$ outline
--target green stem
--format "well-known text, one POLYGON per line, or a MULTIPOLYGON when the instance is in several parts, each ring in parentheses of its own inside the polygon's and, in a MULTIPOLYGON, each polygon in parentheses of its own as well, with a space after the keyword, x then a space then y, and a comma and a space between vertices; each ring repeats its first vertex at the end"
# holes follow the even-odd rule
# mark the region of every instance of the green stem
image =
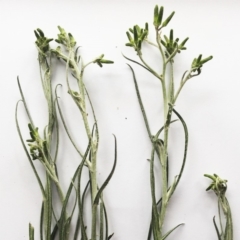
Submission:
POLYGON ((157 29, 156 32, 156 40, 158 47, 160 51, 161 57, 162 55, 163 64, 165 65, 166 62, 166 58, 163 50, 161 44, 161 38, 159 33, 157 29))
POLYGON ((154 159, 155 147, 153 144, 152 150, 150 162, 150 179, 151 187, 152 205, 152 227, 154 234, 156 238, 157 239, 155 240, 160 239, 160 235, 158 219, 159 216, 158 215, 157 205, 155 193, 155 184, 154 167, 154 159))
POLYGON ((170 61, 170 76, 169 91, 168 95, 169 103, 170 103, 172 104, 174 100, 174 78, 173 65, 173 61, 170 61))
MULTIPOLYGON (((84 70, 88 64, 84 66, 82 66, 80 71, 78 64, 75 60, 74 58, 74 54, 72 50, 69 51, 71 51, 69 55, 68 62, 69 63, 73 66, 74 72, 77 79, 77 81, 79 88, 81 100, 79 108, 82 116, 86 132, 88 138, 91 143, 91 165, 90 169, 91 187, 92 193, 91 191, 92 201, 95 199, 97 192, 97 145, 95 141, 93 139, 89 125, 87 117, 85 98, 85 89, 83 81, 83 78, 84 70)), ((92 233, 91 240, 96 240, 96 232, 97 210, 97 205, 94 204, 92 210, 92 233)))
POLYGON ((171 119, 171 113, 173 112, 168 109, 168 97, 166 89, 166 69, 167 65, 164 53, 161 46, 160 41, 160 36, 157 31, 157 41, 161 55, 162 55, 163 64, 162 81, 163 105, 164 103, 164 138, 163 151, 160 152, 160 158, 162 173, 162 205, 159 217, 159 228, 161 238, 163 235, 163 225, 166 213, 166 211, 168 203, 168 197, 167 193, 168 189, 168 168, 167 164, 168 152, 168 136, 169 126, 171 119))

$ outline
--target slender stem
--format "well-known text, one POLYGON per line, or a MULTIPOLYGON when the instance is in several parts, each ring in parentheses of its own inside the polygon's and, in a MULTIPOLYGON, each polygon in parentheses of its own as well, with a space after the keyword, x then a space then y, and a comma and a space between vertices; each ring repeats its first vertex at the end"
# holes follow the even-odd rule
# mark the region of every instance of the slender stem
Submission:
POLYGON ((169 103, 170 103, 172 104, 174 100, 174 76, 173 65, 173 61, 170 61, 170 76, 169 91, 168 95, 169 103))
POLYGON ((166 88, 165 77, 166 71, 166 67, 164 64, 163 69, 162 80, 163 78, 162 85, 162 92, 163 96, 164 112, 164 122, 166 121, 168 110, 168 98, 166 88))
MULTIPOLYGON (((91 143, 91 166, 89 170, 90 170, 91 185, 91 190, 92 202, 95 198, 97 193, 97 144, 92 135, 91 132, 88 121, 87 116, 85 98, 85 89, 84 85, 83 80, 84 69, 91 63, 87 64, 84 67, 82 64, 81 71, 77 63, 74 58, 74 53, 72 49, 70 49, 69 56, 67 59, 67 69, 69 64, 73 67, 74 71, 77 81, 80 93, 80 102, 76 102, 76 101, 72 95, 72 97, 79 107, 83 120, 86 132, 88 138, 91 143)), ((92 240, 96 240, 96 232, 97 210, 97 206, 93 205, 92 210, 92 234, 91 238, 92 240)), ((66 60, 66 56, 65 56, 61 54, 61 56, 63 56, 66 60)))
POLYGON ((87 135, 89 140, 93 137, 91 137, 91 132, 87 118, 86 108, 85 99, 85 94, 83 80, 83 76, 84 70, 82 67, 81 71, 78 66, 78 65, 74 59, 73 50, 69 50, 71 51, 71 54, 69 54, 69 58, 68 59, 69 63, 73 66, 74 70, 75 73, 78 81, 78 85, 79 87, 81 100, 80 105, 81 103, 81 109, 80 109, 83 119, 87 135))
MULTIPOLYGON (((164 141, 163 152, 160 153, 161 158, 162 170, 162 205, 159 219, 160 231, 160 236, 163 236, 162 229, 165 217, 167 205, 169 200, 168 197, 167 193, 168 189, 168 168, 167 164, 168 152, 168 140, 169 124, 167 119, 164 128, 164 141)), ((171 121, 171 111, 169 111, 168 116, 170 119, 171 121)))
MULTIPOLYGON (((168 202, 168 197, 167 193, 168 189, 168 168, 167 164, 168 154, 168 136, 169 126, 171 119, 171 115, 172 111, 169 110, 168 103, 168 97, 166 89, 166 72, 167 64, 166 60, 165 55, 162 48, 161 43, 160 35, 156 29, 156 40, 162 57, 163 65, 162 76, 161 74, 162 80, 162 91, 163 95, 164 113, 164 136, 163 151, 160 152, 160 158, 162 173, 162 205, 159 217, 159 221, 160 235, 162 238, 163 234, 163 225, 166 213, 167 206, 168 202)), ((171 89, 174 85, 170 83, 170 87, 171 89)))
POLYGON ((160 34, 156 28, 156 40, 158 47, 160 51, 161 56, 162 56, 163 63, 165 66, 166 60, 166 58, 163 50, 161 44, 161 39, 160 34))

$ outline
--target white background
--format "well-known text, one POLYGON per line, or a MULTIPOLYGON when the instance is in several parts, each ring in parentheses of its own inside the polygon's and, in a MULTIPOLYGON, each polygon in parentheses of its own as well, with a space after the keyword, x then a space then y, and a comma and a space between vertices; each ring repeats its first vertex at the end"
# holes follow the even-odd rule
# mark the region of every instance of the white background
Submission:
MULTIPOLYGON (((1 239, 28 239, 28 225, 30 221, 36 228, 35 239, 39 239, 38 230, 41 199, 41 193, 17 135, 14 118, 15 104, 20 98, 16 78, 18 74, 36 125, 42 130, 47 122, 46 105, 41 88, 33 30, 40 27, 48 37, 56 38, 58 24, 75 36, 85 63, 103 53, 107 59, 115 60, 115 64, 105 66, 101 69, 96 65, 90 66, 86 71, 84 80, 93 101, 100 129, 100 145, 98 163, 98 178, 100 185, 109 173, 113 162, 113 132, 118 138, 118 163, 116 171, 105 192, 105 197, 109 215, 110 232, 115 232, 113 240, 146 240, 151 211, 151 202, 149 178, 149 163, 146 159, 150 157, 151 147, 138 104, 130 71, 121 53, 137 60, 135 52, 131 49, 124 46, 127 41, 126 30, 136 24, 144 26, 145 22, 149 22, 150 38, 154 39, 152 20, 154 4, 164 5, 165 9, 165 17, 175 9, 176 13, 164 34, 168 34, 172 27, 175 31, 175 35, 182 39, 188 36, 187 50, 177 56, 175 63, 177 85, 183 72, 188 69, 194 57, 201 53, 205 56, 213 55, 214 59, 205 66, 200 76, 189 81, 180 95, 175 107, 185 120, 189 130, 189 149, 187 162, 183 177, 170 203, 166 218, 165 231, 182 222, 186 223, 167 239, 217 239, 211 218, 217 214, 217 201, 213 193, 205 193, 210 180, 203 178, 204 173, 217 173, 223 178, 229 179, 227 195, 232 208, 235 240, 240 238, 240 231, 238 227, 240 206, 240 110, 239 106, 240 98, 240 54, 239 42, 240 2, 232 0, 199 1, 193 0, 163 0, 158 2, 150 0, 140 1, 128 0, 56 1, 0 0, 0 47, 0 107, 1 111, 0 138, 1 145, 0 190, 0 231, 1 239)), ((159 82, 147 72, 132 64, 135 70, 139 85, 147 111, 152 131, 156 132, 162 125, 162 96, 159 82)), ((72 133, 83 151, 86 146, 86 139, 80 115, 63 86, 59 91, 62 106, 72 133)), ((62 132, 58 165, 62 186, 66 189, 79 160, 61 127, 62 132)), ((183 147, 183 133, 180 123, 174 123, 171 128, 169 154, 171 167, 170 174, 172 179, 177 173, 181 162, 183 147)), ((144 47, 146 58, 157 70, 161 65, 159 57, 152 47, 144 47)), ((58 70, 53 72, 54 84, 65 83, 64 66, 57 61, 58 70)), ((28 123, 24 109, 19 107, 20 122, 27 139, 26 123, 28 123)), ((40 164, 36 163, 37 167, 41 170, 40 164)))

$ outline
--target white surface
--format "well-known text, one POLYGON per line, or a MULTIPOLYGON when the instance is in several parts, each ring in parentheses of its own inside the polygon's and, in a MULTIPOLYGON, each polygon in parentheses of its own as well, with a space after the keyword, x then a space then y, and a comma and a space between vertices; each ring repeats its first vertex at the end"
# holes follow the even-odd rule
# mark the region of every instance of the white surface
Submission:
MULTIPOLYGON (((109 1, 105 0, 79 1, 26 1, 0 0, 1 53, 0 62, 1 133, 0 202, 0 225, 1 239, 28 239, 28 224, 29 220, 35 226, 37 240, 41 197, 40 191, 19 140, 15 126, 14 117, 15 104, 20 98, 15 77, 19 74, 28 104, 37 126, 43 128, 46 123, 46 106, 41 89, 33 30, 39 27, 50 37, 56 37, 58 24, 74 35, 81 48, 82 55, 86 62, 103 53, 107 58, 115 61, 114 65, 105 66, 101 69, 96 65, 91 66, 86 72, 85 83, 91 95, 99 123, 101 138, 99 153, 99 182, 102 183, 109 172, 113 161, 113 140, 112 133, 116 134, 118 141, 118 163, 116 171, 105 192, 106 203, 108 208, 110 229, 115 232, 113 240, 146 240, 151 211, 151 203, 149 177, 149 163, 145 160, 150 157, 151 148, 137 100, 131 74, 120 52, 136 59, 135 52, 131 49, 124 46, 127 41, 126 30, 136 24, 143 26, 145 22, 149 22, 151 35, 153 38, 152 16, 155 3, 164 5, 166 15, 175 9, 176 13, 165 34, 172 28, 180 39, 189 36, 188 49, 176 58, 176 78, 179 79, 182 73, 190 66, 192 59, 201 53, 205 56, 213 55, 214 59, 204 67, 201 75, 187 83, 175 106, 187 122, 190 138, 189 149, 186 167, 182 180, 170 203, 166 218, 165 231, 183 221, 185 225, 172 234, 168 239, 217 239, 211 218, 217 214, 216 199, 214 195, 204 192, 210 181, 202 177, 204 173, 216 173, 229 180, 227 195, 232 208, 235 240, 240 238, 239 222, 240 182, 240 111, 239 42, 240 2, 232 0, 207 1, 185 0, 180 1, 164 0, 158 2, 150 0, 140 1, 109 1)), ((160 84, 148 73, 132 64, 136 73, 153 132, 157 131, 162 124, 161 109, 161 95, 160 84)), ((79 160, 65 135, 63 135, 58 167, 65 189, 79 160)), ((59 92, 64 110, 68 115, 69 123, 82 150, 86 144, 83 129, 78 126, 83 123, 80 116, 63 87, 59 92)), ((172 125, 170 153, 171 165, 171 178, 176 174, 182 155, 183 135, 180 123, 172 125)), ((54 83, 64 83, 64 68, 59 66, 59 72, 54 74, 54 83)), ((157 68, 156 55, 149 47, 150 54, 148 58, 157 68)), ((21 106, 20 111, 21 124, 25 130, 26 116, 21 106)))

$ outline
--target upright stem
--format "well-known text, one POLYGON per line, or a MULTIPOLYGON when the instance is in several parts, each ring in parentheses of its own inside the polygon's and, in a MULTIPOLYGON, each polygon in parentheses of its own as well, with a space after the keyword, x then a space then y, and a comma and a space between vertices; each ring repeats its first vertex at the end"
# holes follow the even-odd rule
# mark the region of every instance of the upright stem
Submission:
POLYGON ((160 35, 156 29, 156 39, 162 58, 163 62, 162 79, 162 91, 163 95, 164 115, 164 138, 163 149, 160 154, 160 159, 162 170, 162 202, 161 209, 159 217, 159 221, 160 237, 164 236, 163 235, 163 225, 165 218, 167 206, 169 201, 167 193, 168 189, 168 178, 167 180, 168 172, 168 162, 167 164, 168 158, 168 139, 169 127, 171 119, 171 116, 172 112, 168 105, 169 103, 172 104, 174 95, 174 88, 173 67, 172 62, 170 62, 171 64, 171 73, 168 93, 167 94, 166 79, 166 72, 167 64, 165 55, 163 50, 161 46, 161 42, 160 35))
POLYGON ((169 87, 169 91, 168 95, 169 103, 173 104, 174 98, 174 89, 175 91, 174 86, 174 77, 173 66, 173 62, 171 59, 170 64, 170 80, 169 87))
POLYGON ((166 88, 166 64, 164 58, 163 61, 163 67, 162 80, 163 78, 162 85, 163 98, 164 110, 164 141, 163 150, 160 154, 160 159, 162 170, 162 202, 160 214, 159 219, 160 236, 162 237, 163 235, 163 225, 165 217, 168 200, 167 195, 168 184, 167 177, 167 160, 168 156, 167 152, 168 146, 168 129, 169 131, 168 116, 169 113, 168 108, 168 98, 166 88))
MULTIPOLYGON (((76 74, 76 77, 78 81, 79 91, 80 91, 81 103, 80 101, 81 106, 80 109, 84 124, 86 132, 88 138, 91 143, 91 167, 89 167, 91 182, 92 203, 93 203, 95 198, 97 193, 97 145, 95 140, 93 139, 89 125, 87 117, 85 98, 85 89, 83 81, 84 67, 82 66, 81 70, 80 70, 78 65, 73 56, 73 51, 71 55, 70 53, 70 57, 69 61, 73 67, 76 74)), ((96 231, 97 211, 97 205, 93 204, 92 209, 92 233, 91 240, 96 240, 96 231)))

